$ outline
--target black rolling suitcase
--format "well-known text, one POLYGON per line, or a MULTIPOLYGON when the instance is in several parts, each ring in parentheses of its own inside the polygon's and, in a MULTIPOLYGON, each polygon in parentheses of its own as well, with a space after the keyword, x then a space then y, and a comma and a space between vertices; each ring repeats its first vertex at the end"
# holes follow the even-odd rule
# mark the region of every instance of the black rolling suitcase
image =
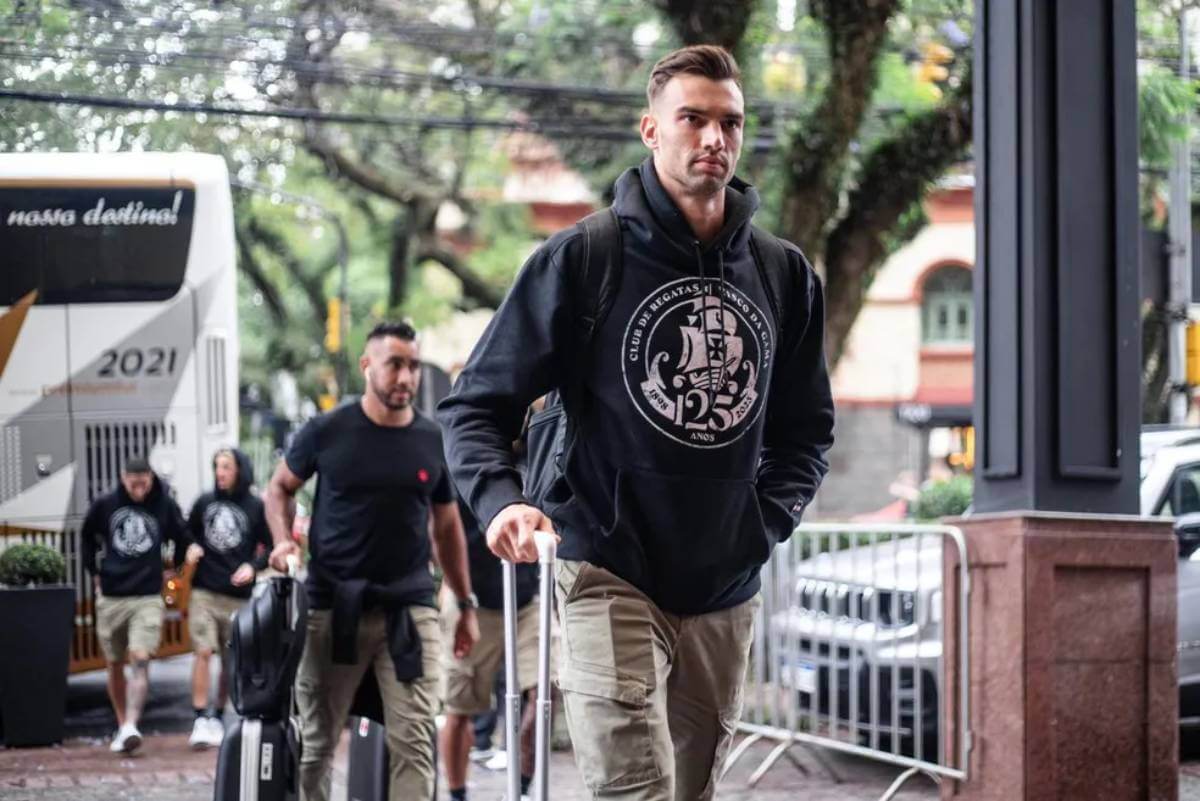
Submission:
POLYGON ((288 577, 272 579, 265 591, 248 602, 234 616, 230 645, 231 697, 240 718, 226 734, 219 750, 214 786, 214 801, 290 801, 299 797, 299 763, 302 746, 299 721, 295 713, 293 684, 304 644, 307 603, 303 588, 295 578, 299 562, 290 560, 288 577))
MULTIPOLYGON (((386 728, 381 724, 366 717, 351 717, 350 722, 350 736, 347 782, 348 801, 390 801, 390 761, 386 741, 386 728)), ((432 798, 437 799, 441 772, 436 770, 432 798)), ((437 745, 437 735, 435 731, 434 740, 434 757, 436 766, 438 752, 437 745)))
POLYGON ((385 727, 366 717, 353 717, 350 721, 351 733, 347 774, 347 787, 348 801, 389 801, 389 756, 387 751, 385 727))

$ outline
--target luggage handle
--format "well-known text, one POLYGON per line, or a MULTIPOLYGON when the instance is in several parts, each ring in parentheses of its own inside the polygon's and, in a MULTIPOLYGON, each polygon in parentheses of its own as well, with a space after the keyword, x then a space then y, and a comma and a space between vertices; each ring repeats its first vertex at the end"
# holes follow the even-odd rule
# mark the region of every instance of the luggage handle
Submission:
MULTIPOLYGON (((550 687, 551 616, 554 594, 554 566, 558 541, 555 534, 539 530, 533 534, 540 567, 537 706, 533 792, 534 801, 548 801, 550 726, 552 715, 550 687)), ((520 798, 520 744, 521 692, 517 662, 516 564, 502 561, 504 598, 506 701, 506 749, 508 753, 508 798, 513 801, 520 798)))

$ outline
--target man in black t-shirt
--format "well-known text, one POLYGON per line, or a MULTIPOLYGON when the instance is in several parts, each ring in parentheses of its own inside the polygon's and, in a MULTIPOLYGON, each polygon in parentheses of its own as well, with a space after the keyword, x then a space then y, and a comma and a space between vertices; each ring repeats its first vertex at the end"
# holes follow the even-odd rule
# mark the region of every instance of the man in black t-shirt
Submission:
POLYGON ((426 799, 432 796, 435 775, 434 740, 441 639, 431 571, 430 511, 435 552, 462 614, 454 633, 453 652, 465 656, 478 638, 475 597, 471 590, 464 533, 445 466, 440 429, 412 406, 420 381, 419 347, 411 325, 380 324, 369 333, 360 365, 367 389, 359 402, 345 404, 310 421, 298 432, 268 486, 265 498, 268 523, 275 543, 270 562, 278 569, 286 569, 286 557, 300 552, 291 537, 295 492, 315 473, 318 480, 309 535, 308 593, 310 610, 305 647, 297 678, 297 700, 302 720, 304 745, 300 770, 302 801, 328 801, 333 752, 359 684, 371 667, 383 701, 391 770, 391 799, 426 799))

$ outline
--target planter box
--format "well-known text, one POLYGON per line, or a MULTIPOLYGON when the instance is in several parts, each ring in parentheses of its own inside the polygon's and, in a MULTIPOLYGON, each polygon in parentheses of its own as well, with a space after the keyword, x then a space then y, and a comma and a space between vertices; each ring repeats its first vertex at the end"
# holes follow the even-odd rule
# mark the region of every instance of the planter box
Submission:
POLYGON ((17 588, 0 588, 0 682, 0 727, 5 745, 10 747, 47 745, 60 742, 63 737, 68 667, 76 598, 71 586, 17 588))

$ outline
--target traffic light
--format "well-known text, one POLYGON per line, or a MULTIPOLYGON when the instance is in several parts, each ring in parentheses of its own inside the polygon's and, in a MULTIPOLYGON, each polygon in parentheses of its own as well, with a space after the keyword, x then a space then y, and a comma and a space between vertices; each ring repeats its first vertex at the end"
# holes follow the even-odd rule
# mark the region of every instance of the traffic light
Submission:
POLYGON ((342 311, 340 298, 333 297, 327 300, 327 308, 326 331, 324 344, 327 351, 331 353, 336 353, 342 349, 342 311))
POLYGON ((1200 386, 1200 321, 1189 321, 1186 333, 1186 383, 1192 386, 1200 386))
POLYGON ((921 45, 921 59, 915 66, 915 74, 918 81, 932 85, 940 96, 940 90, 936 85, 943 83, 949 79, 949 69, 947 65, 954 61, 956 53, 949 47, 937 42, 929 41, 921 45))

